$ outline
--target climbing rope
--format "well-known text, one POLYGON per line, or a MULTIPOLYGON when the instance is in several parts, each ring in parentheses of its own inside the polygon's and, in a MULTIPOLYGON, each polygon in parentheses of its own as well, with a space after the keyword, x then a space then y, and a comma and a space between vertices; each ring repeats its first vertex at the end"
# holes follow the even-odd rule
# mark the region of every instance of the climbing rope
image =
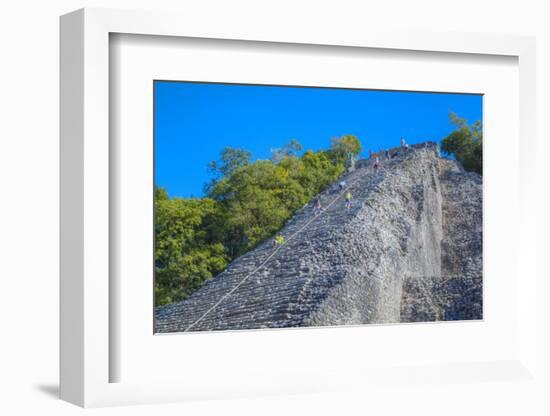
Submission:
MULTIPOLYGON (((255 269, 247 275, 231 290, 227 293, 217 302, 205 312, 195 321, 186 328, 183 332, 187 332, 200 322, 211 312, 215 309, 226 299, 233 293, 250 277, 258 271, 266 264, 282 249, 283 245, 280 245, 255 269)), ((340 198, 361 179, 361 176, 356 179, 330 202, 326 207, 322 208, 320 213, 311 219, 297 231, 288 238, 287 242, 293 239, 297 235, 299 234, 314 221, 319 218, 340 198)))

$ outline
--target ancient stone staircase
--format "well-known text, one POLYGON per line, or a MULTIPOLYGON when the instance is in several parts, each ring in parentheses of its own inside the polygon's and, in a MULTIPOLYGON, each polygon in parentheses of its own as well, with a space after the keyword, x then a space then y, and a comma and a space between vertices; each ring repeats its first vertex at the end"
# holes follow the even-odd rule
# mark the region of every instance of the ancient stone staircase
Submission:
MULTIPOLYGON (((178 332, 207 330, 272 328, 319 325, 354 324, 413 320, 415 309, 403 304, 403 287, 413 287, 417 276, 434 276, 442 274, 440 244, 443 239, 441 188, 439 179, 441 159, 436 145, 430 143, 415 147, 407 154, 383 161, 381 172, 375 173, 371 161, 360 161, 358 168, 343 177, 348 188, 340 193, 337 183, 318 195, 323 208, 321 213, 314 215, 313 201, 300 209, 281 231, 286 240, 284 245, 274 248, 269 240, 232 262, 230 266, 184 301, 155 309, 155 332, 178 332), (352 208, 346 209, 343 194, 349 189, 353 196, 352 208)), ((411 302, 419 302, 420 298, 410 295, 411 302)))

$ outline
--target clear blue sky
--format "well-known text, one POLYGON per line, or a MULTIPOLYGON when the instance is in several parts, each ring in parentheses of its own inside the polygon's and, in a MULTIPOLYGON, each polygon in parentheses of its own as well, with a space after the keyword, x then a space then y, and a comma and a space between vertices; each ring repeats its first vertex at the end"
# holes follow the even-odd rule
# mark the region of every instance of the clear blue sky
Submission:
POLYGON ((243 148, 252 152, 254 160, 270 158, 270 149, 279 148, 292 139, 298 139, 304 150, 328 148, 331 138, 349 134, 356 135, 364 145, 363 156, 371 150, 398 146, 402 136, 411 144, 426 141, 439 141, 454 129, 448 117, 450 110, 472 123, 482 119, 482 95, 403 92, 339 89, 175 82, 156 81, 154 94, 155 106, 155 172, 157 185, 166 188, 170 196, 199 197, 203 195, 203 185, 211 179, 207 166, 210 161, 218 159, 221 150, 227 146, 243 148))

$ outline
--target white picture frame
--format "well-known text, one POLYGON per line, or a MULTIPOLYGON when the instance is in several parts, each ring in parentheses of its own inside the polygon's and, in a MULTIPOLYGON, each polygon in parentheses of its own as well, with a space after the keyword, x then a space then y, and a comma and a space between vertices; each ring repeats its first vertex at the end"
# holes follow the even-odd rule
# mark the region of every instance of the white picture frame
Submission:
POLYGON ((320 392, 349 388, 353 385, 406 376, 406 371, 385 368, 353 371, 343 368, 330 371, 330 376, 321 380, 314 374, 281 374, 234 384, 234 374, 222 374, 216 379, 140 382, 111 382, 110 366, 117 358, 110 348, 110 274, 109 232, 110 222, 110 170, 112 161, 109 156, 109 36, 114 33, 179 37, 273 42, 342 47, 374 48, 460 54, 504 55, 518 58, 519 69, 519 136, 522 145, 517 149, 520 176, 517 180, 520 187, 518 204, 517 273, 521 269, 522 275, 517 294, 518 346, 507 360, 462 363, 442 362, 438 366, 418 364, 420 379, 433 379, 435 373, 476 383, 481 380, 473 374, 483 373, 519 381, 536 377, 536 323, 535 216, 534 162, 530 154, 535 146, 535 42, 533 38, 516 36, 456 33, 403 32, 371 30, 329 30, 313 26, 306 32, 297 27, 281 28, 269 22, 245 19, 237 24, 220 19, 207 26, 185 15, 100 9, 83 9, 61 17, 61 287, 60 324, 61 398, 84 407, 190 400, 198 398, 251 396, 265 394, 320 392))

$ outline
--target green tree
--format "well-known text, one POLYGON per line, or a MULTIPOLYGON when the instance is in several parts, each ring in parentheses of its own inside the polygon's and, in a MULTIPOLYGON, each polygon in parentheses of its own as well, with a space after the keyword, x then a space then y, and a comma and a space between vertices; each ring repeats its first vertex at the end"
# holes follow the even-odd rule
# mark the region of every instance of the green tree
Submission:
POLYGON ((339 138, 333 138, 331 141, 331 147, 328 153, 332 156, 334 163, 345 163, 347 159, 350 154, 355 157, 360 153, 362 149, 362 145, 360 141, 356 136, 352 135, 345 135, 339 138))
POLYGON ((222 151, 219 160, 210 162, 208 166, 210 170, 216 177, 225 176, 229 176, 239 168, 250 163, 251 155, 249 151, 239 148, 225 147, 222 151))
POLYGON ((223 244, 216 242, 209 241, 209 226, 217 212, 215 201, 205 198, 200 199, 192 198, 176 198, 170 199, 164 189, 159 188, 155 190, 155 232, 156 236, 155 257, 155 300, 157 305, 170 303, 185 299, 190 294, 201 286, 205 281, 224 269, 229 262, 223 244))
POLYGON ((240 168, 249 164, 251 160, 251 154, 249 151, 239 148, 225 147, 221 152, 220 159, 216 161, 212 161, 208 164, 208 168, 214 177, 210 183, 205 184, 204 189, 206 194, 210 193, 213 188, 217 186, 218 182, 222 181, 226 178, 230 177, 234 172, 240 168))
POLYGON ((301 184, 307 191, 308 199, 310 199, 329 185, 334 182, 337 178, 343 174, 345 165, 342 163, 335 163, 331 157, 330 152, 324 151, 312 152, 314 151, 306 151, 301 158, 304 169, 298 174, 298 179, 301 184))
POLYGON ((271 153, 273 154, 271 158, 272 162, 277 163, 281 162, 284 157, 293 156, 297 156, 300 151, 302 150, 302 146, 296 139, 292 139, 291 141, 281 148, 272 149, 271 153))
POLYGON ((470 125, 468 124, 466 119, 462 118, 451 112, 449 116, 451 122, 457 127, 454 131, 442 140, 441 148, 443 152, 449 155, 453 155, 463 166, 468 171, 472 171, 482 175, 482 122, 478 121, 470 125))

